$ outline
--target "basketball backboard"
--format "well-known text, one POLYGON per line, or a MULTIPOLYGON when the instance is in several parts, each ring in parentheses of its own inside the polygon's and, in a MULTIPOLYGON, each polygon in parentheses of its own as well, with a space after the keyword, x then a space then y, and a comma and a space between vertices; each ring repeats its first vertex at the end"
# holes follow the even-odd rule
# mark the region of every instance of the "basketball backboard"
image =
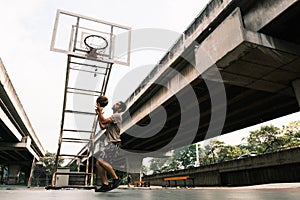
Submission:
POLYGON ((131 28, 126 26, 108 22, 62 10, 57 10, 50 50, 63 53, 81 58, 111 63, 126 65, 130 65, 130 54, 131 32, 131 28))

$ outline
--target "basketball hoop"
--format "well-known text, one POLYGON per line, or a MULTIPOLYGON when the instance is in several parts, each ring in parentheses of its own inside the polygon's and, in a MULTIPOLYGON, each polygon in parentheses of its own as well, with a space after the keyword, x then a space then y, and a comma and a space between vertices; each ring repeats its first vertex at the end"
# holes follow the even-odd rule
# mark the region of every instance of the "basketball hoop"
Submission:
POLYGON ((98 35, 89 35, 84 39, 84 43, 88 48, 89 49, 88 53, 88 57, 91 58, 97 58, 97 54, 98 55, 104 52, 106 47, 108 46, 108 44, 107 40, 103 37, 98 35))
POLYGON ((95 61, 104 62, 129 66, 130 60, 131 34, 131 28, 126 26, 101 20, 62 10, 57 10, 50 48, 51 51, 62 53, 76 57, 95 61))
POLYGON ((105 49, 108 45, 108 44, 107 40, 103 37, 98 35, 91 35, 87 36, 84 40, 85 45, 91 49, 101 50, 105 49))

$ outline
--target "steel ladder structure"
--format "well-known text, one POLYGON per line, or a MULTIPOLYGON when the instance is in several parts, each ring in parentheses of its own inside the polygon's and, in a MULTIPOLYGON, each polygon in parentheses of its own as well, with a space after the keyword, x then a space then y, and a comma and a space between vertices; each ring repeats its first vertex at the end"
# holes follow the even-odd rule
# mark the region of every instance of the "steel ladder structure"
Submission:
POLYGON ((92 63, 88 63, 86 59, 68 55, 65 83, 63 107, 62 114, 60 132, 57 152, 55 160, 55 165, 54 172, 52 180, 52 187, 56 188, 60 188, 63 186, 57 186, 57 179, 58 175, 81 176, 85 176, 85 180, 83 185, 68 185, 62 187, 75 187, 94 188, 93 183, 94 153, 94 143, 95 135, 97 127, 97 117, 95 112, 88 112, 80 110, 73 109, 69 109, 68 106, 70 101, 74 101, 74 97, 70 99, 69 94, 78 95, 83 95, 91 97, 91 102, 95 102, 95 98, 100 95, 104 95, 106 91, 109 78, 111 70, 113 64, 104 62, 96 61, 89 61, 92 63), (83 89, 75 85, 71 85, 70 80, 70 75, 75 72, 81 72, 91 74, 95 77, 99 76, 102 81, 102 85, 99 90, 91 89, 83 89), (93 124, 90 130, 84 130, 77 128, 75 123, 73 127, 67 127, 67 123, 66 119, 67 115, 72 116, 70 117, 81 119, 77 116, 89 116, 93 118, 93 124), (89 146, 87 154, 83 155, 75 154, 68 154, 62 153, 62 146, 66 143, 82 143, 85 145, 89 146), (58 171, 59 167, 59 163, 61 158, 75 159, 81 163, 78 162, 77 171, 63 172, 58 171), (80 165, 85 161, 85 171, 80 171, 80 165), (82 137, 78 137, 78 133, 83 134, 88 134, 89 138, 82 137), (76 136, 67 136, 73 134, 76 136))
POLYGON ((67 64, 65 80, 64 96, 57 153, 56 154, 54 171, 51 185, 47 189, 55 189, 63 187, 78 187, 93 188, 94 146, 95 135, 99 127, 95 110, 96 98, 100 95, 105 95, 113 63, 129 66, 130 60, 131 32, 131 28, 129 27, 85 16, 70 12, 61 10, 57 10, 53 31, 50 49, 52 51, 67 54, 67 64), (57 184, 59 176, 64 177, 64 175, 74 176, 85 177, 78 185, 69 183, 57 184), (77 162, 77 171, 60 170, 60 163, 62 159, 71 159, 69 164, 77 162), (80 152, 84 147, 87 147, 84 152, 80 152))

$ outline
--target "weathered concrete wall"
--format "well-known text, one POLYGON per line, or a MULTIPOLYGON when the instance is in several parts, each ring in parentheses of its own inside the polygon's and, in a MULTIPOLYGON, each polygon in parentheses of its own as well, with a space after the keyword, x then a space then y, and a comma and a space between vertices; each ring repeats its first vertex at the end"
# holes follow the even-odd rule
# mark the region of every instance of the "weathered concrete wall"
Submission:
POLYGON ((249 185, 269 183, 292 182, 298 182, 300 179, 299 173, 300 171, 300 165, 298 164, 289 164, 285 165, 281 165, 268 167, 256 168, 245 170, 236 171, 230 172, 220 173, 221 181, 221 185, 227 186, 249 185))
MULTIPOLYGON (((40 156, 44 156, 45 151, 36 134, 19 99, 17 94, 10 79, 2 61, 0 57, 0 81, 1 91, 0 89, 1 100, 5 105, 5 107, 10 111, 5 111, 10 113, 14 118, 13 120, 9 119, 6 115, 2 115, 4 116, 6 125, 12 133, 12 137, 14 137, 21 142, 22 138, 26 136, 29 136, 32 142, 30 145, 34 147, 34 151, 31 147, 28 147, 28 151, 38 160, 40 159, 40 156), (18 126, 19 130, 16 129, 16 126, 18 126)), ((1 110, 0 112, 5 112, 1 110)), ((4 134, 9 134, 8 132, 4 134)))
POLYGON ((258 31, 261 29, 271 21, 278 16, 296 2, 299 0, 266 0, 262 1, 255 1, 255 3, 252 7, 244 16, 244 20, 245 28, 254 31, 258 31))
MULTIPOLYGON (((250 185, 267 183, 286 182, 300 182, 300 148, 292 149, 254 157, 225 162, 218 164, 171 172, 148 176, 143 177, 143 180, 150 181, 150 185, 159 185, 163 186, 167 183, 163 182, 163 178, 167 177, 188 175, 194 178, 195 186, 227 186, 250 185)), ((179 180, 176 185, 183 186, 184 182, 179 180)), ((191 186, 192 182, 187 180, 187 184, 191 186)))

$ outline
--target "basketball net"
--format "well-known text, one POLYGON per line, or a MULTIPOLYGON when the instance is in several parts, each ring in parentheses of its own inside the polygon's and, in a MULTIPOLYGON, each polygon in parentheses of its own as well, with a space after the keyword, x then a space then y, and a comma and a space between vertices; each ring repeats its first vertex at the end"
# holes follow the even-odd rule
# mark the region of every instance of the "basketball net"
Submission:
POLYGON ((98 50, 93 48, 88 52, 87 57, 87 58, 92 59, 96 59, 98 54, 97 51, 98 50))

